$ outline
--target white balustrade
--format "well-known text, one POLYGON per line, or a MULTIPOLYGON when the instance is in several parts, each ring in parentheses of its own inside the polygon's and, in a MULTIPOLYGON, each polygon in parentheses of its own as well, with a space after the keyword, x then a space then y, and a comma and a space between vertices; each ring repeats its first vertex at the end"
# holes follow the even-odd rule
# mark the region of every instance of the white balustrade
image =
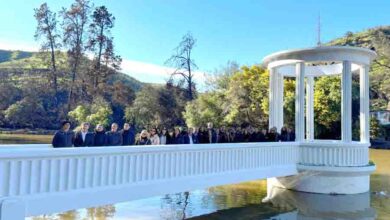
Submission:
POLYGON ((122 147, 64 148, 57 149, 47 148, 0 148, 0 204, 10 198, 23 200, 26 205, 26 216, 61 211, 93 205, 140 198, 152 195, 159 195, 172 192, 177 192, 211 186, 263 178, 296 174, 296 164, 298 160, 298 143, 291 142, 285 143, 272 143, 215 144, 153 146, 137 147, 133 146, 122 147), (64 199, 63 205, 57 205, 59 199, 64 199), (73 204, 67 204, 66 199, 73 201, 73 204), (96 201, 86 201, 91 199, 96 197, 96 201), (128 197, 121 195, 128 193, 128 197), (118 199, 114 198, 116 192, 118 199))
POLYGON ((343 166, 347 167, 354 166, 364 166, 368 165, 369 152, 368 148, 369 144, 367 144, 356 142, 352 142, 345 144, 339 141, 317 141, 313 142, 304 142, 300 144, 299 151, 299 163, 303 165, 326 166, 343 166))

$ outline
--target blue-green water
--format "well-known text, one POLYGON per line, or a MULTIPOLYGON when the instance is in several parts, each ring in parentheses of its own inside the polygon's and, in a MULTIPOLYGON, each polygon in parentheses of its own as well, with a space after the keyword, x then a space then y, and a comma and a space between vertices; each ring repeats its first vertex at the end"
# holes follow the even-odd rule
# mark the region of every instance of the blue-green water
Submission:
POLYGON ((386 220, 390 219, 390 150, 370 150, 370 156, 377 166, 377 170, 371 177, 371 193, 346 196, 338 196, 302 193, 283 190, 277 190, 269 201, 262 201, 267 196, 265 180, 254 181, 233 185, 220 186, 186 193, 180 193, 105 206, 93 208, 76 210, 64 213, 30 218, 37 220, 59 219, 64 220, 74 220, 89 219, 94 220, 115 219, 126 220, 124 219, 144 220, 165 219, 169 220, 184 219, 202 220, 207 219, 235 219, 239 220, 252 219, 352 219, 377 219, 386 220))

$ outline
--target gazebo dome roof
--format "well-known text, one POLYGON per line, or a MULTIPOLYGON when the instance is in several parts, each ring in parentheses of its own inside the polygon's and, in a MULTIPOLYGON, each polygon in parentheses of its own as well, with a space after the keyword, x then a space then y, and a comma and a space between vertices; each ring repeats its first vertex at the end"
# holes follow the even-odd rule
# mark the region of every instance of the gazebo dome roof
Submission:
POLYGON ((274 53, 267 56, 263 59, 263 63, 266 67, 283 65, 291 63, 288 61, 321 62, 335 62, 350 61, 357 64, 369 64, 377 56, 376 52, 365 48, 345 46, 320 46, 316 47, 301 49, 287 50, 274 53))
POLYGON ((267 56, 263 59, 263 65, 268 68, 277 67, 275 72, 287 76, 295 76, 295 63, 300 62, 304 62, 310 64, 305 67, 306 76, 332 75, 341 73, 342 69, 342 61, 350 61, 352 64, 352 72, 358 70, 360 65, 369 65, 373 59, 377 56, 376 52, 365 48, 345 46, 320 46, 310 48, 290 50, 281 51, 267 56))

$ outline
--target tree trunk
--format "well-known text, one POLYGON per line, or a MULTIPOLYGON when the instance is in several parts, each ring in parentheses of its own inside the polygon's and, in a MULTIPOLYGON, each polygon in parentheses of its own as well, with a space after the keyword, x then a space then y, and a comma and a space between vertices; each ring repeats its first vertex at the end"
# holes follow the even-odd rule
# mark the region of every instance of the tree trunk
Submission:
POLYGON ((188 70, 189 73, 188 78, 188 86, 189 100, 192 101, 193 99, 193 93, 192 88, 193 86, 191 69, 190 56, 189 56, 187 60, 188 70))
POLYGON ((100 72, 101 64, 101 60, 103 45, 103 41, 104 41, 103 37, 104 25, 102 25, 100 31, 100 35, 98 39, 100 39, 99 42, 99 50, 96 62, 96 72, 93 74, 95 75, 94 88, 96 89, 98 85, 98 81, 100 72))
POLYGON ((73 90, 75 85, 76 77, 76 73, 78 65, 79 60, 79 56, 75 56, 74 61, 74 63, 72 69, 72 79, 69 92, 68 101, 68 109, 67 113, 71 111, 71 107, 73 96, 73 90))

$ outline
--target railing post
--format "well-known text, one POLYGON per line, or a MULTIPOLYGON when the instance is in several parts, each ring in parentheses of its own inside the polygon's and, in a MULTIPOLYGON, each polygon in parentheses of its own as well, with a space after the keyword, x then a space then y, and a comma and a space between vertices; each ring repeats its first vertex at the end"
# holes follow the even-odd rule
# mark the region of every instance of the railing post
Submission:
POLYGON ((24 220, 25 218, 25 205, 23 201, 22 200, 12 199, 7 199, 0 202, 0 220, 24 220))

